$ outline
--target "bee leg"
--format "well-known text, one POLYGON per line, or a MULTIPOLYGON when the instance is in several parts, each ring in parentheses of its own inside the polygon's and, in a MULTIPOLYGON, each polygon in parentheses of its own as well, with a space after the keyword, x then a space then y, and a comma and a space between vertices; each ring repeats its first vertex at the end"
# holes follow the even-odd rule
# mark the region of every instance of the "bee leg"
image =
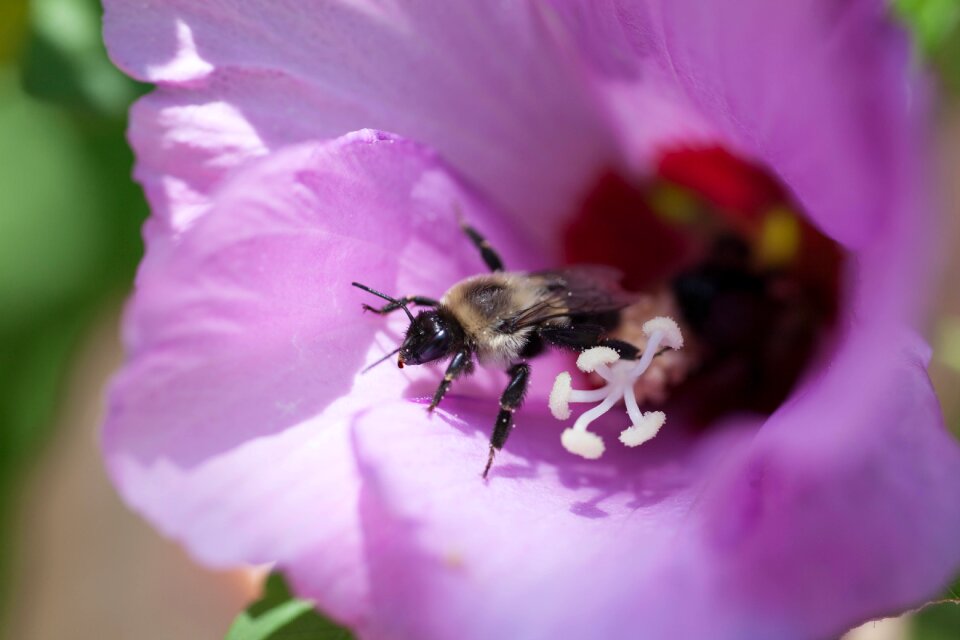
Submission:
POLYGON ((603 339, 599 341, 597 346, 609 347, 618 353, 623 360, 636 360, 640 355, 640 350, 635 346, 625 341, 614 339, 603 339))
POLYGON ((539 335, 547 343, 556 347, 576 351, 581 351, 598 345, 605 328, 597 324, 582 323, 577 325, 556 327, 552 326, 544 326, 539 329, 539 335))
POLYGON ((480 233, 470 226, 461 218, 460 223, 463 230, 467 235, 475 246, 480 250, 481 256, 485 263, 492 272, 504 271, 504 266, 498 253, 491 247, 489 243, 480 233))
POLYGON ((363 303, 362 308, 366 311, 370 311, 381 315, 385 315, 397 310, 408 304, 415 304, 419 306, 426 306, 435 307, 439 305, 439 301, 423 296, 406 296, 394 302, 390 302, 382 307, 378 308, 363 303))
POLYGON ((432 412, 441 401, 445 395, 453 380, 463 373, 468 372, 472 369, 472 355, 469 350, 465 349, 456 353, 450 362, 447 368, 443 379, 435 392, 431 402, 428 408, 428 412, 432 412))
POLYGON ((636 346, 621 340, 600 338, 606 330, 599 324, 579 324, 578 325, 559 327, 544 327, 540 329, 539 334, 542 339, 553 346, 576 351, 581 351, 599 346, 611 347, 623 360, 636 360, 640 355, 640 351, 636 346))
POLYGON ((511 431, 513 424, 513 412, 521 406, 528 386, 530 370, 529 364, 521 363, 512 366, 507 372, 510 377, 510 381, 501 396, 500 401, 500 409, 490 441, 489 457, 483 472, 483 478, 486 478, 493 462, 496 452, 503 447, 511 431))

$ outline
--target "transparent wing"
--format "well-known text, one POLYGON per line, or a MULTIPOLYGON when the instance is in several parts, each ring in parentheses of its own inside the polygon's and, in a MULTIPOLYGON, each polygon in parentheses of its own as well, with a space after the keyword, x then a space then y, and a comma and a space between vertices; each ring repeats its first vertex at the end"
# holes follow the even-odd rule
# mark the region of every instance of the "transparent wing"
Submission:
POLYGON ((531 286, 537 287, 537 302, 505 320, 505 326, 514 331, 558 318, 614 311, 624 308, 636 301, 637 295, 624 291, 619 283, 623 274, 615 268, 596 265, 580 265, 554 270, 530 273, 531 286))

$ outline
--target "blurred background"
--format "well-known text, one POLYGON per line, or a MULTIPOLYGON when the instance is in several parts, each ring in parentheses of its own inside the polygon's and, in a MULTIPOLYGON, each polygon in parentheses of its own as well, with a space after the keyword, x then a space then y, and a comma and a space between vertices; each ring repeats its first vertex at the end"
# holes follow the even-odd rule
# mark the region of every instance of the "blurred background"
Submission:
MULTIPOLYGON (((20 640, 221 638, 239 612, 260 593, 259 581, 243 573, 214 573, 196 567, 177 546, 165 540, 122 506, 105 477, 97 447, 104 383, 123 358, 118 337, 119 317, 142 250, 139 229, 148 212, 140 190, 130 179, 133 159, 124 137, 128 105, 150 88, 130 81, 111 66, 101 43, 99 0, 0 0, 0 637, 20 640)), ((928 334, 934 345, 933 375, 951 428, 960 435, 960 215, 960 0, 898 0, 893 8, 914 34, 917 55, 935 70, 942 94, 938 126, 948 229, 940 291, 928 334)), ((901 618, 870 623, 849 634, 852 639, 960 639, 960 605, 944 603, 901 618)), ((960 599, 960 582, 942 597, 960 599)))

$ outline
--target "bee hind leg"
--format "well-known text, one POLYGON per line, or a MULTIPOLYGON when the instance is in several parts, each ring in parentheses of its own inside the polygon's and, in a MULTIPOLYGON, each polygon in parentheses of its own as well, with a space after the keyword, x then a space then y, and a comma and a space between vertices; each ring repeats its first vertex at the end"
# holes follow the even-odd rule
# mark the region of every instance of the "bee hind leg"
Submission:
POLYGON ((599 346, 608 347, 617 352, 622 360, 637 360, 640 356, 640 350, 634 345, 621 340, 601 337, 605 331, 604 327, 598 324, 583 323, 578 325, 554 327, 550 326, 540 328, 539 333, 540 338, 554 346, 575 351, 582 351, 599 346))
POLYGON ((637 360, 641 354, 640 350, 634 345, 624 341, 615 339, 603 339, 598 342, 598 346, 608 347, 616 351, 622 360, 637 360))
POLYGON ((512 366, 507 372, 511 379, 500 397, 500 410, 497 417, 490 442, 489 456, 482 475, 485 480, 493 463, 496 452, 502 449, 513 427, 513 414, 522 404, 529 383, 530 367, 527 363, 519 363, 512 366))
POLYGON ((575 351, 581 351, 599 345, 604 329, 601 325, 592 323, 580 323, 569 326, 544 326, 539 329, 539 336, 547 343, 555 347, 575 351))

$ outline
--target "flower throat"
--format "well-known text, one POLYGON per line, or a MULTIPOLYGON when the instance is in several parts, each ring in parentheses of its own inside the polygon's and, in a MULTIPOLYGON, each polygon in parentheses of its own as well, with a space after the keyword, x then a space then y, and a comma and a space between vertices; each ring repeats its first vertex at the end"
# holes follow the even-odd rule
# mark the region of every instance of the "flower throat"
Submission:
POLYGON ((653 317, 666 316, 676 319, 686 339, 685 349, 658 356, 635 388, 638 403, 664 409, 689 424, 703 426, 728 413, 746 411, 770 414, 785 400, 838 316, 843 255, 839 246, 810 224, 791 200, 785 188, 765 170, 740 159, 719 147, 671 151, 660 158, 655 177, 634 184, 613 172, 604 175, 591 190, 570 225, 564 231, 565 262, 607 264, 622 270, 626 289, 644 292, 637 304, 626 310, 615 337, 642 347, 647 340, 642 326, 653 317))

